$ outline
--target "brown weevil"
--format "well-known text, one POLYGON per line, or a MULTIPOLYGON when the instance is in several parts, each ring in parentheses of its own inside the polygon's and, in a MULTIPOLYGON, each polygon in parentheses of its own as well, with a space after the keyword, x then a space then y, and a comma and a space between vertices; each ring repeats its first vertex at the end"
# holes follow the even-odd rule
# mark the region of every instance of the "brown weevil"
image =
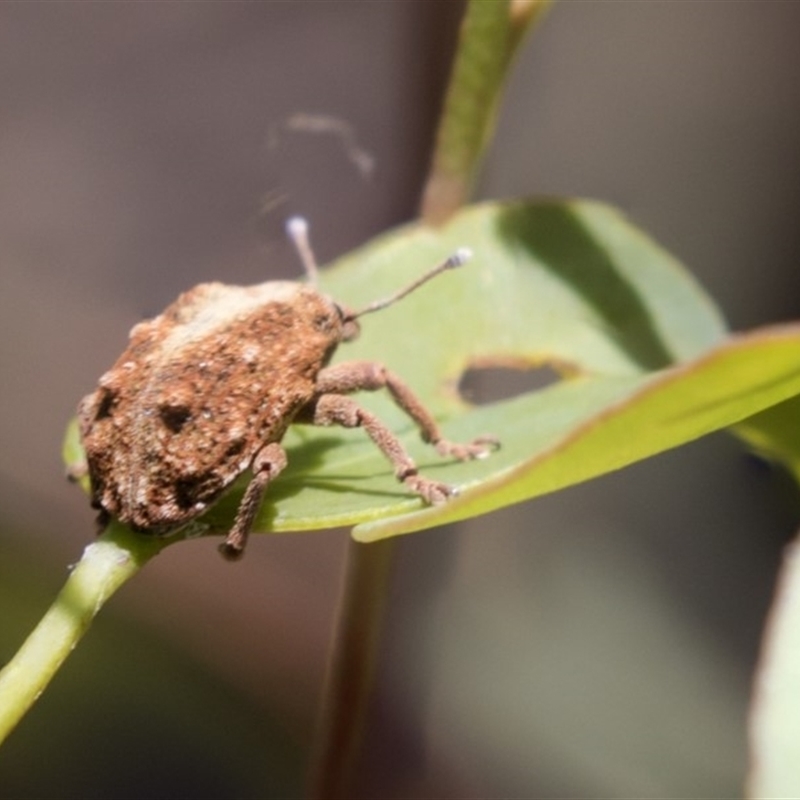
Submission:
POLYGON ((290 423, 363 427, 394 468, 397 479, 430 504, 442 503, 455 492, 450 486, 421 476, 399 440, 380 420, 349 397, 353 392, 385 389, 418 426, 423 440, 433 445, 440 455, 466 459, 485 457, 497 443, 491 436, 464 445, 443 440, 437 423, 408 387, 379 363, 360 361, 328 365, 338 345, 359 335, 358 317, 388 306, 444 270, 463 264, 470 252, 461 250, 394 296, 354 313, 319 292, 314 284, 317 272, 304 220, 295 217, 286 225, 308 273, 310 284, 276 280, 249 287, 204 283, 179 296, 161 315, 133 327, 127 349, 99 381, 98 388, 82 400, 77 414, 91 487, 91 501, 103 526, 113 517, 141 532, 163 535, 179 530, 207 510, 242 473, 253 472, 228 535, 219 549, 228 560, 241 557, 266 487, 285 468, 288 458, 280 443, 290 423))

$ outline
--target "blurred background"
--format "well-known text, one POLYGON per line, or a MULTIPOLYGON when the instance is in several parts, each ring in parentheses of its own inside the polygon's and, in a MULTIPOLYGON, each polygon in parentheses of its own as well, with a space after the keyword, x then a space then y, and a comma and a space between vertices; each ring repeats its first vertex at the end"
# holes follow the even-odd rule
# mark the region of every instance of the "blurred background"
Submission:
MULTIPOLYGON (((52 600, 95 529, 85 496, 65 481, 59 452, 64 429, 78 402, 122 350, 129 328, 202 280, 251 283, 300 273, 281 230, 290 213, 308 215, 323 263, 415 214, 462 7, 460 2, 327 2, 321 3, 5 3, 0 8, 0 371, 0 661, 8 660, 52 600), (307 115, 336 118, 350 128, 314 134, 307 115)), ((369 730, 354 798, 729 797, 740 795, 746 767, 746 714, 752 676, 782 548, 792 535, 799 508, 788 480, 721 433, 577 488, 460 525, 406 537, 400 547, 369 730)), ((734 330, 800 317, 798 279, 800 4, 793 2, 570 2, 555 5, 515 66, 479 196, 582 195, 615 203, 687 265, 717 300, 734 330)), ((119 593, 0 754, 0 796, 7 798, 287 798, 300 796, 348 532, 256 537, 240 565, 224 564, 208 539, 169 548, 119 593)))

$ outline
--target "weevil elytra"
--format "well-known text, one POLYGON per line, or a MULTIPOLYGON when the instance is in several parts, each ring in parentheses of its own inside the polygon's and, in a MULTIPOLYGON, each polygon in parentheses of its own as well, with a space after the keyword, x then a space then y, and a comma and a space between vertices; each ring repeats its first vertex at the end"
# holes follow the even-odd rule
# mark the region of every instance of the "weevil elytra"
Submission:
POLYGON ((358 317, 386 307, 442 271, 462 264, 470 253, 462 250, 392 297, 353 312, 319 292, 314 284, 317 272, 304 220, 295 217, 287 225, 310 279, 310 284, 275 280, 246 288, 206 282, 183 294, 160 315, 133 327, 127 349, 78 407, 79 426, 91 485, 91 500, 104 526, 112 516, 139 531, 163 536, 186 525, 208 509, 242 473, 253 472, 231 528, 219 551, 228 559, 240 558, 267 485, 285 468, 288 458, 280 443, 289 425, 299 423, 363 428, 393 466, 397 479, 428 502, 437 505, 455 493, 451 486, 420 476, 414 463, 393 433, 378 418, 347 396, 355 392, 385 389, 418 426, 423 440, 433 445, 440 455, 466 459, 485 457, 498 442, 487 436, 462 445, 443 439, 436 421, 406 385, 379 363, 359 361, 328 365, 338 345, 359 335, 358 317))

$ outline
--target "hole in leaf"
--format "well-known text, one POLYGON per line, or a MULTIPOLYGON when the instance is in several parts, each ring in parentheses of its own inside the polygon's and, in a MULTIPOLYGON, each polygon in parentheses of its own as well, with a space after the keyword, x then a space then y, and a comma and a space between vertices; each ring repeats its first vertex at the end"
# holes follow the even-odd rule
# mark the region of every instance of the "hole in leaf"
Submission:
POLYGON ((534 391, 538 391, 560 381, 562 377, 558 370, 549 365, 530 367, 523 365, 517 367, 505 365, 506 366, 474 366, 464 372, 458 384, 458 392, 462 399, 473 405, 483 405, 504 400, 534 391))

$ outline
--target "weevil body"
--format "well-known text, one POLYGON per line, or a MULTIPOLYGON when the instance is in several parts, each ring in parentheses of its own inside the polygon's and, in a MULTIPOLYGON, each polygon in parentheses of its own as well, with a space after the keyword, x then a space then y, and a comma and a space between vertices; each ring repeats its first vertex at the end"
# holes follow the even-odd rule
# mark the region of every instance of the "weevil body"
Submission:
MULTIPOLYGON (((79 406, 79 423, 91 484, 92 505, 100 510, 100 523, 114 517, 140 531, 160 535, 179 529, 206 511, 240 475, 251 469, 253 475, 221 552, 231 560, 241 555, 266 486, 286 466, 286 455, 280 443, 290 423, 363 427, 392 464, 399 480, 430 503, 442 502, 454 492, 449 486, 422 477, 398 440, 375 416, 358 406, 348 394, 385 388, 417 424, 424 440, 434 445, 441 454, 464 459, 484 456, 495 443, 489 436, 461 446, 443 440, 436 422, 403 382, 375 362, 352 362, 328 366, 337 345, 358 335, 357 314, 347 310, 308 284, 280 281, 245 288, 207 282, 183 294, 159 316, 133 327, 127 349, 79 406)), ((304 237, 299 246, 310 271, 311 252, 304 237)), ((452 258, 437 270, 457 265, 464 257, 452 258)), ((376 310, 391 301, 374 304, 360 313, 376 310)))

